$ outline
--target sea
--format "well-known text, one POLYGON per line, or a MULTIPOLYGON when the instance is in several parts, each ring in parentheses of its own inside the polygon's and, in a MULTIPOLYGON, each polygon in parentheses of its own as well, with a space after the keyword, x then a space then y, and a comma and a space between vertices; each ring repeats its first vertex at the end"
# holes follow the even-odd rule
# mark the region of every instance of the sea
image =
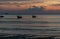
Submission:
POLYGON ((60 15, 3 15, 1 16, 0 14, 0 39, 60 39, 60 15), (18 20, 17 16, 23 17, 21 18, 19 18, 18 20), (3 16, 5 17, 2 17, 3 16))

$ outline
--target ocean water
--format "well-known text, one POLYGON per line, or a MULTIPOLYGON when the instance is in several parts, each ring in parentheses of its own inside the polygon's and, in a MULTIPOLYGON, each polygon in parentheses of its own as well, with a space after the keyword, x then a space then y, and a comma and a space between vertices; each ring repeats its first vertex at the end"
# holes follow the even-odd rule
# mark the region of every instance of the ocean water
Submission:
MULTIPOLYGON (((36 18, 32 18, 32 16, 30 15, 25 16, 27 15, 20 15, 24 18, 20 19, 18 19, 15 17, 11 18, 9 15, 6 19, 6 17, 4 18, 0 18, 0 35, 1 33, 0 37, 1 35, 1 39, 7 38, 5 39, 15 39, 16 36, 16 39, 34 39, 32 38, 36 39, 34 38, 46 37, 53 37, 55 39, 59 39, 60 35, 60 15, 36 15, 36 18), (10 38, 8 38, 8 37, 9 37, 10 38), (3 38, 3 37, 4 37, 4 38, 3 38)), ((53 38, 51 38, 51 39, 52 39, 53 38)))

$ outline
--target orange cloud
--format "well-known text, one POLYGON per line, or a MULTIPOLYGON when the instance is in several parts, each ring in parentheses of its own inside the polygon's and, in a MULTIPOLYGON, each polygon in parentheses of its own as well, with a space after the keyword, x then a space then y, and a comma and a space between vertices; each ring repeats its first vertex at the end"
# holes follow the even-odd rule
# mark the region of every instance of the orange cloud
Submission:
MULTIPOLYGON (((19 4, 4 4, 0 5, 0 11, 1 9, 4 10, 22 10, 30 8, 32 8, 32 6, 40 7, 41 6, 46 6, 45 9, 48 10, 60 10, 60 6, 51 6, 49 5, 55 4, 55 2, 50 2, 52 3, 48 2, 46 3, 42 3, 36 2, 38 3, 27 3, 23 4, 25 3, 19 4)), ((58 3, 56 1, 56 4, 60 4, 58 3)))
POLYGON ((5 10, 21 10, 25 8, 27 6, 22 6, 24 5, 20 6, 12 5, 0 5, 0 9, 5 10))
POLYGON ((42 4, 43 3, 36 3, 30 4, 32 3, 28 4, 22 4, 24 5, 16 4, 10 4, 0 5, 0 9, 7 10, 21 10, 25 9, 32 8, 32 6, 40 7, 42 4))
POLYGON ((46 6, 46 10, 60 10, 60 6, 46 6))

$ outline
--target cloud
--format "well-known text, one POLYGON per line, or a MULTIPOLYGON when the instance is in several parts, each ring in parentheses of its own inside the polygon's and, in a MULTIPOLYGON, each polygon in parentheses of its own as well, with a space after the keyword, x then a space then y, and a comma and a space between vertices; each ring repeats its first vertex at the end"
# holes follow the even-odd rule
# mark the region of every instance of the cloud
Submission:
POLYGON ((60 0, 44 0, 47 1, 60 1, 60 0))
POLYGON ((4 15, 2 14, 8 13, 9 15, 13 15, 13 14, 17 15, 21 14, 19 15, 25 15, 30 14, 28 15, 32 14, 30 15, 35 15, 39 14, 37 15, 42 14, 50 14, 48 15, 53 14, 60 14, 60 10, 53 10, 45 11, 45 8, 42 6, 39 8, 35 6, 32 7, 34 8, 30 8, 22 10, 0 10, 0 15, 4 15))
POLYGON ((12 1, 14 0, 10 1, 12 0, 8 1, 9 0, 3 1, 1 3, 1 0, 0 1, 0 5, 15 5, 19 7, 21 6, 19 5, 29 5, 27 6, 32 5, 30 6, 35 5, 37 5, 39 3, 43 3, 43 0, 36 0, 38 1, 34 0, 16 0, 12 1))
POLYGON ((52 6, 60 6, 60 4, 51 4, 53 5, 49 5, 52 6))
POLYGON ((37 8, 39 7, 33 6, 33 8, 30 8, 22 10, 0 10, 1 13, 0 14, 7 13, 12 14, 16 13, 14 14, 34 14, 41 13, 45 11, 45 8, 43 7, 37 8))
POLYGON ((59 4, 60 4, 60 0, 47 0, 43 2, 45 3, 44 4, 48 5, 59 4))
POLYGON ((5 4, 8 3, 43 3, 45 1, 43 0, 0 0, 0 3, 4 4, 3 3, 5 4))
POLYGON ((28 0, 0 0, 1 1, 30 1, 28 0))
POLYGON ((40 8, 35 6, 32 7, 34 8, 29 8, 21 11, 23 12, 34 13, 40 12, 44 12, 45 10, 45 9, 42 5, 40 8))
POLYGON ((0 3, 12 2, 16 2, 17 3, 21 2, 24 3, 33 3, 31 2, 35 3, 39 2, 42 3, 45 1, 43 0, 0 0, 0 3))
POLYGON ((44 1, 42 0, 0 0, 1 1, 44 1))

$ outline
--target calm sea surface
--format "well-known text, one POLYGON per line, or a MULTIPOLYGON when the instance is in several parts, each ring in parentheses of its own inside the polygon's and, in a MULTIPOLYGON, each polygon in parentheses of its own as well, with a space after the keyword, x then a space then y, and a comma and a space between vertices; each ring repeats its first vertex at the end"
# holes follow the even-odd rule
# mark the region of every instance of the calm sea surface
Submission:
POLYGON ((43 36, 43 35, 50 36, 58 36, 56 35, 60 36, 60 15, 36 15, 36 18, 31 18, 32 15, 26 15, 28 16, 24 15, 23 16, 21 15, 23 18, 21 19, 12 18, 6 17, 8 18, 0 18, 0 33, 4 33, 8 34, 6 33, 11 34, 25 34, 36 35, 40 36, 38 35, 43 36), (29 19, 29 17, 30 17, 30 18, 29 19))

